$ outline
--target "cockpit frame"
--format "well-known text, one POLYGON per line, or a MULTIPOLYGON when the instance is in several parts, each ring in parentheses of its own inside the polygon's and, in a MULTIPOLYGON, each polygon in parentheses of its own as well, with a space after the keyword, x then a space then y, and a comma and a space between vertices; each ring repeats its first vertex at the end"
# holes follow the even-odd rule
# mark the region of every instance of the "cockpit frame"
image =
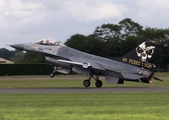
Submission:
POLYGON ((65 45, 63 43, 57 40, 49 39, 40 39, 42 40, 38 40, 38 41, 34 43, 38 44, 45 45, 55 46, 60 45, 65 45))

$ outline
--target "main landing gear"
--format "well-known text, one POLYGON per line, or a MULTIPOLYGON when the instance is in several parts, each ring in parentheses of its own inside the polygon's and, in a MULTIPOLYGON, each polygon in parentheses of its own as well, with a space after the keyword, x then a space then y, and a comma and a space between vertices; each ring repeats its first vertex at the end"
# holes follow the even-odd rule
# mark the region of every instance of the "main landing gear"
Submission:
MULTIPOLYGON (((91 84, 90 80, 93 78, 96 82, 95 82, 95 86, 98 88, 102 87, 102 85, 103 84, 101 80, 99 80, 99 75, 92 74, 88 75, 88 79, 84 80, 83 84, 85 87, 89 87, 91 84)), ((50 73, 50 75, 49 75, 52 78, 55 76, 55 74, 58 70, 61 69, 60 67, 56 66, 53 67, 54 68, 52 73, 50 73)), ((64 73, 69 73, 70 71, 64 71, 64 73)), ((62 69, 63 70, 63 69, 62 69)), ((65 70, 65 69, 64 69, 65 70)), ((63 72, 63 71, 62 71, 63 72)))
POLYGON ((92 78, 96 80, 95 85, 97 88, 100 88, 102 85, 103 84, 101 80, 99 80, 99 75, 91 75, 93 74, 89 75, 87 80, 84 80, 83 84, 85 87, 89 87, 91 83, 90 81, 91 79, 92 78))

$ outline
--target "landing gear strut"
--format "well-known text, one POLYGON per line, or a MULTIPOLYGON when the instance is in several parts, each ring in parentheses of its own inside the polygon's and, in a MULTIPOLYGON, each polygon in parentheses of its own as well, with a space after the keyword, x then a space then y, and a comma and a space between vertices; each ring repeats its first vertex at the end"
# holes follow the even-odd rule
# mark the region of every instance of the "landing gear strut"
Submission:
POLYGON ((49 76, 52 78, 54 77, 57 70, 57 66, 55 66, 54 65, 53 70, 52 74, 51 72, 49 76))
POLYGON ((100 88, 102 85, 103 84, 101 80, 99 80, 99 75, 95 75, 91 74, 89 75, 87 80, 84 80, 83 84, 85 87, 89 87, 91 83, 90 82, 90 81, 93 77, 94 80, 96 80, 95 85, 97 88, 100 88))

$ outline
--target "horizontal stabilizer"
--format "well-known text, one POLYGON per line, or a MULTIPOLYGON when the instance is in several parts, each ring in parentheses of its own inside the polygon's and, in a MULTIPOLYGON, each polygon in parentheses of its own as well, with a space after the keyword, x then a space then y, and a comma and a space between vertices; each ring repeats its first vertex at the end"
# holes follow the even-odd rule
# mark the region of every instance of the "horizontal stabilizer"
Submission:
POLYGON ((123 72, 121 73, 124 78, 129 79, 139 79, 143 77, 143 76, 131 73, 132 74, 125 72, 123 72))

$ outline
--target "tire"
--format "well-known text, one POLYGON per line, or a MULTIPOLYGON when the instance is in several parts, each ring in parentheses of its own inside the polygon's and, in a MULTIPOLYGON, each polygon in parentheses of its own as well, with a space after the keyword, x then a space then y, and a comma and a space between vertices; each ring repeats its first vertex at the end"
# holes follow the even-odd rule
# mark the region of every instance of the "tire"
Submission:
POLYGON ((95 86, 98 88, 102 87, 103 84, 101 80, 97 80, 95 83, 95 86))
POLYGON ((49 76, 52 78, 55 76, 54 72, 53 74, 52 72, 49 76))
POLYGON ((90 80, 84 80, 83 84, 85 87, 89 87, 91 83, 90 84, 90 80))

